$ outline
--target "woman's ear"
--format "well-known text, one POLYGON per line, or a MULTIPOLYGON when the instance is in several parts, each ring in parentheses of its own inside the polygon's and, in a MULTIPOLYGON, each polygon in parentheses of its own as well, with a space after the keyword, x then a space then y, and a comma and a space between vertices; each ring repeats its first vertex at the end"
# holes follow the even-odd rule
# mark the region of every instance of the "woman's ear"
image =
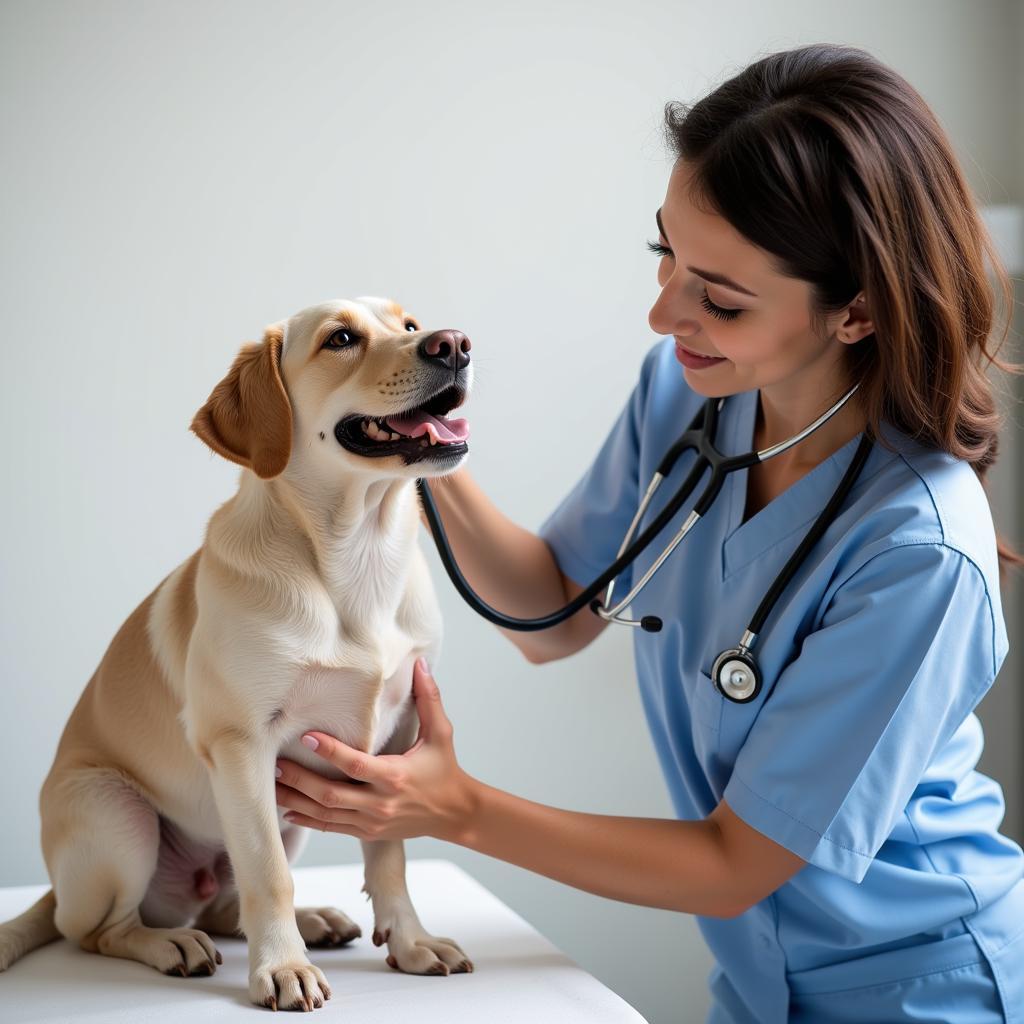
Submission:
POLYGON ((837 325, 836 332, 837 339, 846 344, 852 344, 874 332, 875 328, 866 304, 865 296, 860 292, 843 313, 843 320, 837 325))
POLYGON ((262 344, 250 343, 243 346, 227 374, 216 386, 205 404, 193 418, 190 429, 213 450, 231 461, 250 469, 263 479, 273 478, 284 470, 290 454, 292 438, 291 408, 280 372, 280 363, 284 332, 280 324, 266 328, 262 344))

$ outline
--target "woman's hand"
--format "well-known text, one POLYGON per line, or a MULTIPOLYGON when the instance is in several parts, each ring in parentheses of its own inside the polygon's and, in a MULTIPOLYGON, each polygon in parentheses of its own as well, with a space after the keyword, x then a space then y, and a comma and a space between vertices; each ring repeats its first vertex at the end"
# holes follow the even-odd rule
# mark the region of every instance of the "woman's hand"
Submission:
POLYGON ((291 809, 285 819, 300 826, 352 835, 363 840, 402 839, 425 835, 456 842, 469 820, 475 804, 474 781, 458 766, 452 740, 453 728, 442 707, 440 694, 423 658, 419 658, 413 669, 413 693, 421 729, 416 743, 404 755, 373 755, 351 748, 335 738, 319 732, 308 732, 301 741, 355 781, 332 781, 293 762, 278 760, 277 803, 291 809))

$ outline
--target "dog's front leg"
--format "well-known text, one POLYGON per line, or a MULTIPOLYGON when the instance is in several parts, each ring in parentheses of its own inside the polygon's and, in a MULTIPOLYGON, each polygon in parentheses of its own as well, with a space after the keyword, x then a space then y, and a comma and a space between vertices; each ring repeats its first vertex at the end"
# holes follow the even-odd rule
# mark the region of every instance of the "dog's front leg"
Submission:
POLYGON ((406 884, 404 844, 402 840, 362 841, 365 871, 364 891, 372 898, 375 925, 373 940, 376 946, 387 942, 389 953, 387 961, 390 966, 414 974, 446 974, 473 971, 473 965, 459 945, 452 939, 433 936, 424 929, 412 904, 406 884))
POLYGON ((308 961, 305 945, 297 926, 293 903, 293 883, 281 837, 276 805, 273 770, 276 748, 238 729, 223 729, 202 745, 208 760, 214 793, 239 893, 239 924, 249 943, 249 995, 255 1004, 283 1009, 314 1009, 330 997, 330 989, 322 972, 308 961))
MULTIPOLYGON (((378 946, 386 942, 390 951, 386 961, 394 968, 417 974, 445 974, 473 971, 472 962, 454 939, 433 936, 424 929, 413 906, 407 889, 404 844, 402 840, 361 841, 364 859, 365 879, 363 890, 371 897, 374 911, 374 944, 378 946)), ((408 750, 414 743, 420 723, 411 700, 395 732, 378 753, 400 754, 408 750)))

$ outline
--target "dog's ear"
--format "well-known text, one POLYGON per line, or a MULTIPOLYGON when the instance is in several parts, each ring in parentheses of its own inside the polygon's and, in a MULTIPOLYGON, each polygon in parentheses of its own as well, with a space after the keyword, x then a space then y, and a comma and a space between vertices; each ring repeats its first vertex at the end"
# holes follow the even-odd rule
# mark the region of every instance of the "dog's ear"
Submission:
POLYGON ((292 423, 291 408, 281 375, 280 363, 284 332, 280 324, 266 328, 262 344, 251 343, 243 346, 225 377, 216 386, 205 404, 193 418, 190 429, 213 450, 228 459, 252 470, 263 479, 273 478, 284 470, 290 454, 292 439, 292 423))

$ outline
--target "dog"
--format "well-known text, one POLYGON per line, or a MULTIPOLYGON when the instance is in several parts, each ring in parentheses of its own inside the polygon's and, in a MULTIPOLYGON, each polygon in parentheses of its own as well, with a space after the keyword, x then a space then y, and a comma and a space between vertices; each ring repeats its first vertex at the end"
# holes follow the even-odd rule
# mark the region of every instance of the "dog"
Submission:
MULTIPOLYGON (((249 996, 256 1005, 311 1011, 331 996, 324 974, 307 959, 307 946, 342 946, 362 934, 353 920, 334 908, 294 908, 290 868, 309 833, 284 821, 275 796, 274 760, 281 755, 334 779, 344 778, 300 743, 304 731, 319 729, 364 752, 403 753, 414 744, 419 726, 410 683, 416 657, 438 661, 442 622, 427 565, 417 543, 419 508, 414 479, 452 473, 468 455, 466 420, 446 417, 467 398, 473 379, 469 338, 455 330, 428 331, 393 301, 368 297, 317 304, 265 329, 262 342, 246 344, 192 421, 191 428, 214 452, 242 466, 237 493, 210 517, 202 546, 158 584, 119 629, 71 715, 41 793, 42 845, 52 889, 23 915, 0 927, 0 971, 34 947, 64 935, 86 950, 141 961, 169 974, 210 975, 221 960, 209 936, 244 934, 249 944, 249 996)), ((403 842, 363 842, 365 890, 373 904, 375 944, 387 943, 389 964, 414 975, 469 972, 474 966, 455 940, 431 936, 420 923, 406 888, 403 842)))

